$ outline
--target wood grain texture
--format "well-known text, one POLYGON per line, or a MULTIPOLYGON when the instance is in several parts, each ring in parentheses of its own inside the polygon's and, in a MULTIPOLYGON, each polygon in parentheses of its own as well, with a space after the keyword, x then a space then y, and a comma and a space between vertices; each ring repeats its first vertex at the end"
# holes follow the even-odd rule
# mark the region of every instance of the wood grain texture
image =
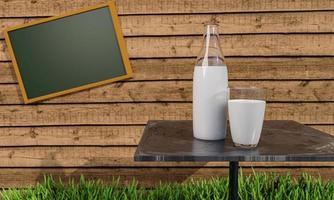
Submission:
MULTIPOLYGON (((130 126, 126 125, 122 126, 63 126, 29 127, 0 127, 0 147, 31 146, 84 146, 112 146, 133 145, 137 145, 143 132, 145 125, 130 126)), ((334 136, 334 125, 311 125, 311 127, 330 134, 334 136)))
MULTIPOLYGON (((113 103, 111 104, 71 104, 39 105, 10 105, 0 106, 0 126, 26 126, 59 125, 84 125, 139 124, 145 124, 149 120, 180 120, 191 119, 192 115, 192 103, 113 103)), ((313 124, 334 124, 334 103, 268 103, 266 111, 266 119, 275 120, 294 120, 302 123, 313 124)))
MULTIPOLYGON (((122 31, 124 36, 147 36, 154 35, 158 36, 165 35, 203 35, 204 24, 208 22, 212 22, 219 25, 219 34, 238 34, 261 33, 332 33, 334 29, 332 22, 334 19, 334 13, 327 11, 316 11, 314 12, 302 12, 256 13, 217 14, 208 14, 198 15, 194 14, 184 15, 140 15, 120 16, 120 20, 122 31)), ((33 21, 38 20, 43 18, 0 18, 0 38, 3 39, 2 31, 9 27, 24 24, 33 21)))
MULTIPOLYGON (((230 80, 294 80, 312 80, 323 79, 334 80, 334 57, 287 57, 269 58, 237 57, 228 57, 226 59, 230 80)), ((187 59, 181 58, 173 58, 169 59, 139 59, 131 60, 131 64, 134 72, 134 77, 128 81, 147 80, 192 80, 193 72, 196 59, 192 58, 187 59)), ((0 83, 17 83, 17 81, 11 63, 0 62, 0 83)))
MULTIPOLYGON (((232 2, 228 0, 220 0, 209 3, 205 0, 172 0, 168 1, 164 0, 143 0, 139 2, 135 0, 117 0, 116 2, 118 14, 122 15, 127 14, 146 14, 169 13, 201 13, 246 12, 269 11, 279 11, 314 10, 334 10, 334 3, 330 0, 315 1, 303 0, 284 0, 264 1, 258 0, 250 1, 236 0, 232 2)), ((22 0, 12 0, 8 1, 0 1, 0 17, 10 17, 33 16, 46 16, 55 15, 76 9, 107 2, 107 0, 74 0, 70 1, 64 0, 36 0, 32 1, 22 0)))
MULTIPOLYGON (((319 35, 309 34, 261 34, 257 35, 227 35, 220 37, 220 42, 224 56, 295 56, 326 55, 330 56, 334 55, 334 35, 330 34, 323 34, 319 35), (304 42, 306 41, 313 41, 311 42, 304 42)), ((173 37, 154 37, 126 38, 126 43, 130 57, 138 58, 151 57, 196 57, 202 46, 202 36, 175 36, 173 37), (151 47, 149 48, 141 48, 143 47, 151 47)))
POLYGON ((0 146, 23 146, 56 145, 60 146, 89 145, 105 146, 112 145, 137 145, 139 141, 145 126, 143 124, 138 126, 63 126, 29 127, 4 127, 0 128, 0 146))
MULTIPOLYGON (((44 181, 44 175, 52 175, 57 182, 61 177, 65 184, 69 180, 79 181, 81 175, 83 175, 90 180, 98 179, 106 183, 112 182, 115 178, 120 177, 120 184, 128 184, 132 182, 134 177, 138 181, 139 185, 145 187, 151 187, 160 184, 160 182, 164 183, 179 182, 186 182, 191 180, 208 179, 221 176, 226 178, 228 175, 228 170, 225 166, 221 168, 141 168, 139 171, 138 168, 38 168, 18 168, 14 169, 8 168, 2 168, 0 171, 0 187, 5 188, 15 187, 22 188, 35 185, 44 181)), ((270 168, 272 169, 264 168, 242 168, 242 173, 246 175, 252 174, 254 169, 256 172, 271 172, 275 171, 275 173, 285 175, 289 173, 296 178, 305 172, 316 177, 320 176, 325 180, 333 179, 334 170, 332 167, 322 168, 270 168)))
MULTIPOLYGON (((93 167, 228 167, 228 162, 136 162, 132 159, 137 147, 100 147, 96 146, 72 147, 55 147, 48 146, 44 147, 0 147, 1 168, 6 167, 86 167, 84 168, 93 167)), ((325 167, 334 167, 334 162, 241 162, 240 166, 276 167, 288 166, 293 167, 314 167, 318 166, 325 167)))
MULTIPOLYGON (((183 101, 192 102, 192 81, 151 81, 149 82, 130 82, 114 83, 99 87, 59 97, 41 102, 42 103, 95 103, 126 102, 185 102, 183 101)), ((334 81, 229 81, 229 87, 253 87, 264 88, 266 91, 266 100, 269 102, 292 102, 296 101, 301 102, 316 101, 320 102, 325 101, 334 101, 334 93, 327 91, 334 91, 334 81)), ((0 104, 23 104, 23 101, 21 93, 17 84, 0 84, 0 104)))
POLYGON ((123 32, 125 36, 150 35, 202 35, 204 31, 204 24, 210 22, 219 24, 219 34, 239 34, 262 33, 326 33, 324 32, 332 33, 334 30, 332 23, 334 16, 333 12, 320 11, 322 12, 301 12, 257 13, 218 14, 204 14, 200 15, 196 14, 184 15, 151 15, 129 16, 123 16, 120 18, 123 32))
MULTIPOLYGON (((221 47, 225 56, 334 56, 334 34, 321 34, 317 35, 311 34, 257 34, 255 35, 226 35, 220 38, 221 47)), ((130 58, 152 58, 156 57, 160 58, 179 57, 196 57, 198 54, 202 45, 202 36, 169 36, 167 37, 135 37, 125 38, 127 48, 130 58)), ((10 58, 7 52, 7 47, 2 39, 0 42, 0 61, 9 61, 10 58)))

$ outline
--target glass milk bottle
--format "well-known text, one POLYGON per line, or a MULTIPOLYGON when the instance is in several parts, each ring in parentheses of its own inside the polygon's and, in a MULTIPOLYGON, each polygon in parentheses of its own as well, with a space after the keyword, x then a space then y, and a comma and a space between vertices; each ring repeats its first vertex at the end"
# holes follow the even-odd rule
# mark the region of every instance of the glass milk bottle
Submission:
POLYGON ((195 138, 206 140, 218 140, 225 139, 226 134, 227 122, 228 87, 228 74, 226 65, 222 53, 219 42, 218 25, 212 24, 207 24, 205 27, 203 45, 198 57, 193 76, 193 132, 195 138))

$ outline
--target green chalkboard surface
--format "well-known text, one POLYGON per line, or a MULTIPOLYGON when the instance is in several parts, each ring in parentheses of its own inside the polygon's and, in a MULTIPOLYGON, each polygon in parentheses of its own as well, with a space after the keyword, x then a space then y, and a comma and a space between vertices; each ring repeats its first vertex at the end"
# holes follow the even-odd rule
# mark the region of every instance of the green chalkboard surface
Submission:
POLYGON ((91 8, 68 14, 64 16, 56 17, 7 31, 7 41, 15 61, 14 66, 23 94, 23 98, 26 103, 29 103, 100 85, 130 77, 132 73, 116 13, 116 10, 113 3, 109 3, 101 6, 91 8))

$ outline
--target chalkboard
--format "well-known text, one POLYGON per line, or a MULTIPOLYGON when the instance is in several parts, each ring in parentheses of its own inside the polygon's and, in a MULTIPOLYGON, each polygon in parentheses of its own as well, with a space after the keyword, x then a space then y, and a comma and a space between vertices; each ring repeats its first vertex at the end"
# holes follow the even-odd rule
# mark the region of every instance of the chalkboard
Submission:
POLYGON ((30 103, 81 90, 124 79, 132 77, 132 72, 129 61, 119 23, 114 2, 110 3, 81 10, 65 14, 61 16, 53 17, 21 26, 11 28, 5 31, 5 37, 13 62, 14 69, 23 95, 23 99, 25 103, 30 103))

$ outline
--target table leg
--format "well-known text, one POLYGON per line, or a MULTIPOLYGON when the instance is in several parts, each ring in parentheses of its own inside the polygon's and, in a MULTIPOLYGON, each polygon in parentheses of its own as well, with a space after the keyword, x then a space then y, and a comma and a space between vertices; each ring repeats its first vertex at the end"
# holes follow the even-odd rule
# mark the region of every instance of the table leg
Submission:
POLYGON ((229 166, 229 194, 230 200, 237 200, 238 198, 238 174, 239 162, 237 161, 230 161, 229 166))

